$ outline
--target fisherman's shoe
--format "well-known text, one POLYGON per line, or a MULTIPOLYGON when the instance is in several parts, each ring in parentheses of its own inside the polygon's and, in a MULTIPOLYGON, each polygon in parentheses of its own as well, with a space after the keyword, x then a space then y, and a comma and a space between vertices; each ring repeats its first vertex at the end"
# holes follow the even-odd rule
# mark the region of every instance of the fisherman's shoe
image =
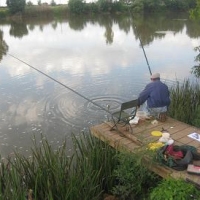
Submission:
POLYGON ((166 121, 167 117, 167 116, 166 112, 162 112, 164 113, 160 113, 159 116, 159 121, 164 122, 166 121))

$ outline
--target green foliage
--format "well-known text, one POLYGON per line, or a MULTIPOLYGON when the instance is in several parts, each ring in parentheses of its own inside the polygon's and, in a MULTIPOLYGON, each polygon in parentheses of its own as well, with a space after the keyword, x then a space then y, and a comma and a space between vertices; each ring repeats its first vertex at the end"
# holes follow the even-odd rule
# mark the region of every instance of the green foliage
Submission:
POLYGON ((184 1, 180 0, 176 0, 168 1, 170 0, 165 0, 165 3, 169 9, 176 10, 185 10, 187 5, 187 2, 183 0, 184 1))
MULTIPOLYGON (((69 0, 68 5, 68 10, 72 13, 76 14, 89 13, 99 13, 106 12, 104 13, 129 12, 138 13, 144 10, 147 11, 162 11, 166 9, 171 10, 179 11, 182 10, 186 11, 190 9, 190 14, 191 18, 195 18, 196 16, 200 16, 200 0, 187 0, 121 0, 117 1, 109 0, 99 0, 95 2, 87 3, 83 0, 69 0)), ((11 14, 21 13, 24 12, 25 7, 26 3, 26 0, 7 0, 7 5, 9 9, 11 14)), ((51 0, 50 6, 56 6, 55 0, 51 0)), ((31 1, 28 1, 27 6, 31 6, 33 5, 31 1)), ((38 5, 42 7, 42 1, 38 0, 38 5)))
POLYGON ((200 78, 200 62, 199 65, 196 65, 192 67, 191 73, 193 74, 198 78, 200 78))
POLYGON ((164 2, 168 9, 173 10, 178 10, 182 11, 189 10, 189 9, 194 7, 196 4, 196 0, 164 0, 164 2))
POLYGON ((165 8, 165 3, 164 5, 163 0, 147 0, 145 1, 144 2, 144 9, 149 11, 152 10, 150 11, 154 10, 153 11, 157 10, 161 10, 161 9, 165 8))
POLYGON ((110 12, 112 8, 112 1, 103 0, 99 0, 97 1, 98 9, 100 12, 110 12))
POLYGON ((190 17, 193 19, 200 19, 200 0, 196 0, 197 4, 196 7, 190 10, 190 17))
POLYGON ((198 82, 196 83, 190 83, 190 81, 188 80, 184 80, 184 81, 181 85, 178 81, 175 86, 171 87, 170 90, 171 103, 169 107, 169 115, 174 118, 189 124, 193 125, 193 120, 194 122, 195 115, 197 108, 200 104, 200 86, 198 82))
POLYGON ((30 189, 32 192, 30 199, 50 199, 58 200, 63 199, 68 199, 75 200, 79 199, 86 200, 91 199, 95 200, 100 199, 100 196, 103 190, 109 189, 110 185, 113 185, 113 180, 111 174, 116 163, 115 160, 115 150, 110 147, 106 144, 95 138, 90 135, 84 136, 77 139, 74 136, 74 147, 75 153, 69 156, 69 152, 66 146, 66 139, 61 146, 56 149, 53 149, 45 138, 42 138, 40 144, 35 140, 30 157, 24 156, 21 152, 16 152, 12 158, 8 157, 7 161, 1 162, 0 169, 0 199, 10 199, 8 200, 25 199, 30 189))
POLYGON ((195 111, 194 116, 193 125, 200 128, 200 104, 195 111))
POLYGON ((86 12, 93 13, 98 13, 98 5, 96 3, 92 2, 93 3, 87 3, 85 7, 86 12))
POLYGON ((112 5, 112 12, 121 12, 125 11, 125 7, 123 3, 120 1, 114 1, 112 5))
POLYGON ((70 12, 77 14, 84 13, 84 12, 91 13, 101 13, 126 12, 130 12, 128 11, 135 12, 133 13, 144 11, 142 10, 149 11, 162 11, 167 9, 172 10, 184 11, 188 10, 192 8, 196 5, 196 0, 144 0, 122 0, 118 1, 106 0, 99 0, 95 3, 87 3, 87 4, 81 0, 69 0, 68 4, 70 12))
POLYGON ((131 6, 131 10, 132 12, 136 12, 136 13, 140 12, 144 10, 144 5, 143 1, 139 0, 134 0, 131 6))
POLYGON ((22 13, 24 12, 26 3, 26 0, 7 0, 6 2, 8 7, 11 14, 22 13))
MULTIPOLYGON (((100 140, 90 136, 84 136, 80 139, 74 138, 74 143, 75 155, 77 162, 80 165, 77 165, 77 170, 81 170, 82 173, 85 170, 91 169, 93 171, 97 171, 99 175, 98 178, 99 181, 98 184, 100 183, 104 185, 104 189, 109 190, 113 186, 114 182, 114 180, 113 171, 117 163, 117 159, 115 156, 117 153, 117 151, 109 146, 109 145, 101 141, 100 140), (86 165, 83 164, 86 163, 86 165)), ((80 175, 83 176, 85 175, 80 175)))
POLYGON ((162 179, 164 180, 160 183, 159 183, 157 187, 153 188, 150 194, 150 200, 161 200, 165 199, 170 200, 184 200, 195 199, 199 199, 200 197, 200 193, 195 187, 195 186, 189 183, 188 184, 185 180, 179 179, 175 179, 170 178, 166 179, 162 179))
POLYGON ((9 12, 7 8, 3 9, 0 9, 0 18, 4 18, 8 15, 8 11, 9 12))
POLYGON ((68 5, 69 11, 73 13, 78 14, 84 13, 85 9, 85 4, 83 0, 69 0, 68 5))
MULTIPOLYGON (((148 154, 147 150, 144 151, 146 152, 128 153, 119 153, 117 156, 118 162, 119 162, 114 171, 114 174, 116 178, 117 182, 117 184, 113 187, 112 192, 115 195, 120 197, 120 199, 141 199, 142 195, 146 194, 148 191, 146 189, 150 187, 150 183, 152 188, 153 187, 153 183, 157 183, 158 179, 158 176, 148 170, 142 163, 144 156, 148 154)), ((151 165, 151 163, 148 164, 151 165)))
POLYGON ((55 17, 59 17, 59 18, 67 14, 67 6, 62 6, 64 5, 60 6, 57 5, 57 6, 52 7, 53 12, 55 17))

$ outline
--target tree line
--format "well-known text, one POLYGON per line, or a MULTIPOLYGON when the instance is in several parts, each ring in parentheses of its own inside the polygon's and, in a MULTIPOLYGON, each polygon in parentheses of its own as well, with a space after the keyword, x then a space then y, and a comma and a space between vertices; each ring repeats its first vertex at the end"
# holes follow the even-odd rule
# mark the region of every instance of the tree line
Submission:
MULTIPOLYGON (((69 0, 67 6, 69 12, 77 14, 90 13, 100 13, 104 12, 108 13, 125 12, 131 12, 135 13, 144 11, 147 12, 151 11, 152 12, 162 11, 166 10, 181 11, 187 11, 191 10, 194 16, 199 15, 200 17, 200 0, 117 0, 119 1, 111 0, 98 0, 95 2, 88 3, 87 4, 85 0, 69 0)), ((24 13, 26 7, 34 6, 33 5, 31 1, 26 2, 26 0, 8 0, 6 1, 8 9, 11 15, 18 13, 24 13)), ((54 0, 52 0, 50 4, 50 5, 46 3, 44 4, 50 6, 57 6, 54 0)), ((38 6, 42 6, 41 0, 38 0, 38 6)))
POLYGON ((195 8, 197 4, 197 0, 121 0, 117 1, 109 0, 99 0, 94 3, 95 2, 89 3, 85 3, 85 1, 83 0, 69 0, 68 5, 70 11, 74 13, 78 13, 99 12, 125 12, 127 11, 135 13, 144 11, 149 12, 149 11, 153 12, 166 10, 179 11, 187 11, 195 8))

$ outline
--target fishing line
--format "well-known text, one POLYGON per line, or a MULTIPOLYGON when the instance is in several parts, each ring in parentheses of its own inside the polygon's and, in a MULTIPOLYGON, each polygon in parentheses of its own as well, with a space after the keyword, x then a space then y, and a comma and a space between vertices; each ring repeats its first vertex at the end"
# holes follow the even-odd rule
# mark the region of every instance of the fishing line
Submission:
MULTIPOLYGON (((107 105, 107 109, 106 109, 95 102, 86 97, 78 92, 71 88, 59 81, 45 73, 29 64, 26 62, 11 54, 8 53, 6 54, 21 62, 33 69, 38 72, 42 74, 50 79, 66 88, 79 96, 83 98, 89 102, 100 108, 110 114, 111 114, 113 113, 109 112, 109 105, 107 105)), ((1 50, 0 50, 0 51, 4 52, 1 50)))
POLYGON ((150 67, 146 53, 141 39, 138 30, 137 32, 137 27, 136 26, 133 22, 132 17, 129 6, 128 8, 130 17, 131 17, 131 20, 133 24, 136 31, 137 36, 138 36, 141 47, 142 47, 143 53, 145 57, 146 62, 149 70, 150 75, 152 75, 151 68, 150 67))
MULTIPOLYGON (((71 88, 59 81, 45 73, 29 64, 26 62, 11 54, 7 53, 6 54, 21 62, 38 72, 42 74, 50 79, 66 88, 79 96, 83 98, 89 102, 100 108, 108 113, 112 115, 111 111, 110 113, 109 111, 110 105, 107 105, 107 109, 101 106, 95 102, 90 99, 86 97, 80 93, 71 88)), ((146 53, 143 46, 142 41, 137 30, 135 25, 134 25, 133 20, 132 21, 133 24, 135 27, 135 29, 139 39, 143 52, 144 56, 145 56, 146 62, 147 63, 150 74, 152 75, 151 69, 147 58, 146 53)), ((131 13, 129 7, 128 10, 129 8, 129 12, 131 19, 132 19, 131 13)), ((4 53, 5 53, 4 51, 0 50, 1 51, 4 53)))

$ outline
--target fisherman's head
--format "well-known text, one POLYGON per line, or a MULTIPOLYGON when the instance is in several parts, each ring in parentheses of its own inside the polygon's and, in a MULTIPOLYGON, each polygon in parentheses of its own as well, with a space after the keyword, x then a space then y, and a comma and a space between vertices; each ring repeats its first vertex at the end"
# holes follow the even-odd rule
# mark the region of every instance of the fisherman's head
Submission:
POLYGON ((160 74, 158 73, 154 73, 156 74, 152 74, 151 77, 151 81, 160 80, 160 74))

